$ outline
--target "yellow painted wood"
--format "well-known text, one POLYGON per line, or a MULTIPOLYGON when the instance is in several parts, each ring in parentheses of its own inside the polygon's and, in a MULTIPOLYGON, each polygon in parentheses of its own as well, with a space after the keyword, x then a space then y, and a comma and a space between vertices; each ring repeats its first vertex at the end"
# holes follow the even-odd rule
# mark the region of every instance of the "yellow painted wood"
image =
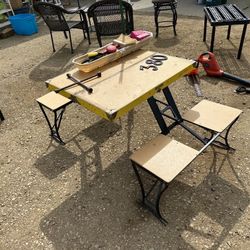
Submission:
POLYGON ((167 136, 160 134, 133 154, 131 155, 130 159, 160 178, 168 183, 172 181, 179 173, 195 159, 198 154, 198 151, 179 142, 167 136))
MULTIPOLYGON (((176 57, 168 56, 168 60, 164 61, 163 65, 158 67, 158 71, 146 70, 140 70, 140 65, 146 65, 144 61, 157 52, 140 50, 107 65, 101 68, 102 77, 90 81, 85 84, 89 87, 93 88, 93 93, 89 94, 78 85, 59 93, 72 99, 91 111, 104 118, 111 121, 125 114, 136 106, 181 77, 190 72, 193 68, 194 61, 176 57)), ((71 84, 73 82, 67 78, 65 73, 50 80, 48 86, 50 90, 63 87, 71 84)), ((75 69, 66 73, 69 73, 80 80, 84 79, 94 74, 100 70, 97 70, 87 73, 75 69)))
POLYGON ((227 106, 217 103, 212 102, 207 100, 202 100, 201 102, 196 105, 183 116, 184 119, 198 125, 212 130, 218 132, 223 132, 242 112, 241 110, 227 106))

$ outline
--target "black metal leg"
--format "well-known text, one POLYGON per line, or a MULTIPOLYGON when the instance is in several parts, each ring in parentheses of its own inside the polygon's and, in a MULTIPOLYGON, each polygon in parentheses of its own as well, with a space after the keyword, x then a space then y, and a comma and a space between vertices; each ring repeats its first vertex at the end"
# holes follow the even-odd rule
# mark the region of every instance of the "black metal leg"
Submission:
POLYGON ((228 26, 227 39, 230 39, 231 29, 231 25, 228 26))
POLYGON ((102 44, 101 37, 98 33, 97 35, 97 39, 100 47, 102 47, 102 44))
POLYGON ((70 43, 71 51, 72 55, 74 52, 72 42, 71 33, 69 29, 69 32, 70 43))
POLYGON ((242 32, 240 44, 238 52, 237 59, 240 59, 243 46, 246 32, 247 26, 247 24, 245 24, 243 28, 243 31, 242 32))
POLYGON ((180 122, 183 120, 181 116, 174 100, 170 91, 168 87, 167 87, 163 89, 163 92, 166 99, 169 105, 170 105, 173 112, 174 117, 180 122))
POLYGON ((204 22, 204 27, 203 38, 203 42, 207 41, 206 40, 207 26, 207 18, 205 15, 204 22))
POLYGON ((66 31, 63 31, 65 38, 68 39, 68 37, 66 31))
POLYGON ((213 26, 212 29, 211 43, 210 46, 210 52, 213 52, 214 45, 215 35, 216 30, 216 26, 213 26))
POLYGON ((158 36, 159 28, 158 19, 159 11, 158 7, 155 7, 154 13, 154 17, 156 30, 156 39, 158 36))
POLYGON ((1 111, 0 109, 0 120, 2 121, 6 120, 5 119, 2 112, 1 111))
POLYGON ((147 100, 153 113, 156 120, 160 128, 162 133, 164 134, 168 134, 170 132, 169 129, 166 124, 164 119, 158 106, 154 97, 151 97, 147 100))
POLYGON ((151 212, 166 226, 167 222, 163 217, 161 214, 160 209, 160 200, 162 195, 169 185, 165 182, 156 177, 156 179, 147 192, 146 191, 140 175, 138 169, 139 165, 132 161, 132 165, 136 176, 138 180, 141 189, 142 199, 142 205, 151 212))
POLYGON ((51 40, 52 44, 53 52, 57 51, 55 49, 53 37, 51 29, 50 31, 51 40))
POLYGON ((175 6, 171 5, 171 9, 173 14, 173 28, 175 36, 177 35, 176 29, 177 19, 177 14, 175 6))
POLYGON ((61 138, 59 132, 59 130, 60 126, 64 111, 65 111, 66 107, 66 106, 63 107, 56 111, 53 111, 54 117, 54 124, 52 125, 44 109, 44 107, 43 105, 39 103, 40 109, 41 107, 42 112, 44 115, 48 125, 50 129, 51 134, 50 134, 53 139, 54 139, 61 144, 65 144, 61 138))

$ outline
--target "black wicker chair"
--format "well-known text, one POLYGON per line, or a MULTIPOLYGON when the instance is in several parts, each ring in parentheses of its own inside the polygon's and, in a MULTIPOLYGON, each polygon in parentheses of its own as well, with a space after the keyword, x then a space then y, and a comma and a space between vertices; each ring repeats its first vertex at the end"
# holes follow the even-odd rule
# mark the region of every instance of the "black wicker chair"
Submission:
POLYGON ((65 38, 67 39, 68 37, 66 32, 69 32, 70 43, 71 49, 71 53, 73 53, 73 49, 71 35, 71 29, 82 29, 84 37, 85 39, 87 34, 89 44, 91 43, 90 41, 89 30, 86 16, 83 10, 79 9, 71 10, 67 10, 62 7, 59 6, 51 3, 43 2, 39 2, 34 4, 34 10, 39 13, 47 25, 50 31, 51 39, 53 50, 53 52, 55 52, 55 48, 52 33, 52 31, 60 31, 64 32, 65 38), (80 16, 80 20, 79 21, 75 21, 67 20, 66 19, 64 15, 67 14, 76 14, 77 12, 80 16))
POLYGON ((111 36, 118 35, 122 33, 126 34, 130 34, 134 30, 133 15, 133 10, 132 6, 128 2, 116 0, 103 0, 95 3, 90 6, 88 10, 88 15, 89 19, 93 18, 95 30, 100 47, 102 47, 101 36, 111 36))

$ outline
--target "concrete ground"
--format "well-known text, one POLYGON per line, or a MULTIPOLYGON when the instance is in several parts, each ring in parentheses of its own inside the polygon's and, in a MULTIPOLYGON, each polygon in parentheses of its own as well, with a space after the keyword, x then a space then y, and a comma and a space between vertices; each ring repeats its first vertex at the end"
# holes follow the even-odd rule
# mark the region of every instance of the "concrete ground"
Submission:
MULTIPOLYGON (((183 77, 169 87, 182 114, 203 99, 207 99, 243 110, 242 115, 230 132, 230 144, 237 150, 233 153, 211 146, 182 172, 170 185, 161 200, 161 210, 169 225, 164 226, 154 217, 136 202, 140 197, 139 186, 132 169, 129 159, 130 153, 157 135, 159 130, 148 104, 144 102, 119 120, 112 123, 102 119, 77 104, 70 105, 67 109, 61 125, 61 135, 66 143, 65 147, 50 140, 48 127, 35 99, 49 92, 43 82, 65 72, 74 67, 72 63, 73 58, 98 48, 95 32, 91 33, 91 45, 84 39, 81 30, 73 30, 72 35, 75 54, 71 55, 69 43, 61 32, 54 35, 56 53, 52 52, 49 32, 44 22, 39 22, 39 33, 29 36, 13 36, 7 39, 0 40, 0 108, 6 119, 0 123, 0 250, 119 250, 199 250, 203 249, 218 250, 250 250, 250 159, 249 155, 250 145, 250 95, 238 95, 234 91, 238 84, 222 79, 207 77, 200 66, 201 87, 204 97, 200 98, 196 96, 192 85, 183 77)), ((162 29, 158 38, 153 38, 146 49, 184 58, 195 58, 208 49, 208 44, 202 42, 203 18, 179 16, 176 37, 171 28, 162 29), (195 26, 195 32, 189 32, 195 26)), ((241 59, 237 61, 236 56, 242 28, 237 26, 232 28, 231 39, 226 40, 226 30, 222 27, 216 36, 215 55, 222 69, 246 79, 250 79, 250 35, 248 31, 241 59)), ((134 15, 135 26, 154 32, 154 26, 152 12, 142 12, 134 15)), ((201 146, 191 136, 180 129, 175 129, 172 135, 177 139, 197 149, 201 146)), ((103 39, 104 45, 112 40, 109 36, 103 39)))

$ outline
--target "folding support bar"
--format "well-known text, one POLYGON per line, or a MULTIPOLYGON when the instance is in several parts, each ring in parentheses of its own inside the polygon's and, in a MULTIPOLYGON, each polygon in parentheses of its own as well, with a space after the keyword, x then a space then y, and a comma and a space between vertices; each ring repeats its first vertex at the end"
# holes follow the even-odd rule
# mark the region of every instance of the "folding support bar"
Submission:
POLYGON ((162 180, 158 177, 147 171, 147 173, 148 173, 155 178, 156 178, 155 182, 151 186, 148 191, 145 190, 145 186, 142 181, 142 179, 139 173, 138 169, 141 166, 137 164, 133 161, 132 160, 132 165, 137 178, 141 189, 142 199, 141 204, 142 202, 143 207, 147 209, 151 212, 165 225, 167 224, 167 221, 165 220, 161 214, 159 204, 160 206, 160 200, 162 195, 166 189, 167 189, 168 185, 165 181, 162 180))

